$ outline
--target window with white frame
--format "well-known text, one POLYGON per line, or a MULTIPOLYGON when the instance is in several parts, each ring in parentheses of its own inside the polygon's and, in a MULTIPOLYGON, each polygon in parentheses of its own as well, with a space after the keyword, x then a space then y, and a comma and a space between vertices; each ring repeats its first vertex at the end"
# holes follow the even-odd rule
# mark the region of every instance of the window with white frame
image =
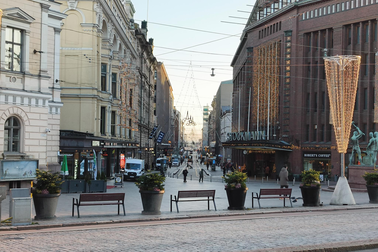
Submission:
POLYGON ((4 152, 20 152, 20 140, 21 126, 20 122, 17 118, 13 116, 8 118, 5 123, 4 130, 4 152))
POLYGON ((345 3, 343 3, 345 2, 341 3, 341 11, 344 11, 345 9, 345 3))
POLYGON ((23 69, 21 69, 22 61, 22 30, 10 27, 6 27, 5 32, 5 69, 12 71, 16 71, 19 72, 23 69))
POLYGON ((322 8, 319 8, 319 17, 322 16, 322 8))

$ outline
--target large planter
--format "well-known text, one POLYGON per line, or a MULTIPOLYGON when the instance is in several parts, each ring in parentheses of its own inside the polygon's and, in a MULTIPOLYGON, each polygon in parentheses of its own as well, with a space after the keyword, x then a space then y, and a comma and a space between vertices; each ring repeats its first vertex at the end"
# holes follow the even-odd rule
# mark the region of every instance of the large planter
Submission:
POLYGON ((164 193, 164 191, 146 191, 140 190, 141 198, 142 199, 143 209, 142 214, 147 215, 160 215, 161 213, 160 209, 164 193))
POLYGON ((369 203, 378 203, 378 185, 366 185, 369 198, 369 203))
POLYGON ((69 184, 69 193, 72 193, 85 192, 85 181, 82 179, 78 179, 74 180, 68 180, 69 184))
POLYGON ((58 194, 33 194, 33 200, 36 214, 35 218, 36 220, 41 219, 52 219, 56 217, 55 214, 57 206, 60 193, 58 194))
POLYGON ((303 206, 319 206, 320 204, 320 187, 302 186, 300 188, 301 190, 303 202, 303 206))
POLYGON ((246 208, 244 207, 246 195, 248 188, 244 189, 240 188, 229 188, 231 189, 225 188, 226 191, 229 204, 228 210, 243 210, 246 208))

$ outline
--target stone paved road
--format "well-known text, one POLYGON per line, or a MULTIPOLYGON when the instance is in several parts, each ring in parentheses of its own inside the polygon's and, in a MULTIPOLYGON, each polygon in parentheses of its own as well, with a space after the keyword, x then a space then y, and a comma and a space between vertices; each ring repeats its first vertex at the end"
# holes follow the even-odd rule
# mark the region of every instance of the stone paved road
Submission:
POLYGON ((378 244, 378 228, 377 224, 378 212, 374 209, 360 209, 358 210, 351 210, 308 212, 278 213, 240 216, 226 216, 218 219, 213 217, 203 218, 176 220, 155 221, 147 223, 142 222, 122 223, 100 226, 69 227, 55 229, 0 232, 0 251, 186 251, 269 251, 304 251, 311 249, 354 246, 358 244, 378 244))

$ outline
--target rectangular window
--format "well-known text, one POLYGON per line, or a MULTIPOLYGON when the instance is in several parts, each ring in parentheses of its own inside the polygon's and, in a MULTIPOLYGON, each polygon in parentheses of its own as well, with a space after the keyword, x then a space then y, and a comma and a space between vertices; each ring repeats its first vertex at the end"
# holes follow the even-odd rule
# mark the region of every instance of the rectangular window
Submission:
POLYGON ((331 14, 331 6, 328 6, 327 11, 328 14, 331 14))
POLYGON ((341 11, 344 11, 345 9, 345 3, 343 3, 345 2, 341 3, 341 11))
POLYGON ((117 98, 117 73, 112 73, 112 94, 113 98, 117 98))
POLYGON ((309 18, 309 12, 305 13, 307 14, 306 17, 308 20, 309 18))
POLYGON ((115 132, 116 126, 116 111, 111 111, 111 136, 114 136, 112 137, 116 136, 115 132))
POLYGON ((360 42, 360 26, 357 26, 356 29, 356 43, 359 44, 360 42))
POLYGON ((356 0, 355 4, 357 9, 359 6, 359 0, 356 0))
POLYGON ((309 142, 310 130, 310 126, 308 123, 306 126, 306 141, 309 142))
POLYGON ((316 142, 317 140, 317 125, 314 125, 313 134, 313 141, 316 142))
POLYGON ((327 15, 327 11, 326 7, 323 7, 323 15, 327 15))
POLYGON ((5 69, 12 71, 16 71, 19 72, 23 69, 21 69, 22 61, 22 43, 23 45, 22 36, 22 32, 21 30, 9 27, 5 27, 5 69))
POLYGON ((351 3, 351 9, 355 8, 354 7, 354 1, 352 0, 351 3))
POLYGON ((322 15, 322 8, 319 8, 319 17, 323 16, 322 15))
POLYGON ((349 10, 349 2, 346 2, 346 10, 349 10))
POLYGON ((100 131, 101 135, 105 135, 106 118, 106 109, 105 107, 101 107, 100 123, 100 131))
POLYGON ((106 91, 107 74, 107 64, 102 63, 101 66, 101 91, 106 91))
POLYGON ((369 41, 369 26, 367 23, 365 30, 365 42, 368 43, 369 41))
POLYGON ((132 139, 132 119, 129 119, 129 139, 132 139))
POLYGON ((326 99, 326 94, 323 90, 322 95, 322 112, 325 112, 325 109, 326 105, 325 107, 326 99))
POLYGON ((318 96, 317 92, 315 92, 314 97, 314 112, 317 112, 318 102, 318 96))
POLYGON ((307 93, 307 97, 306 102, 307 100, 307 107, 306 105, 307 109, 307 112, 310 112, 310 93, 307 93))
POLYGON ((348 45, 351 45, 352 34, 352 30, 350 26, 348 29, 348 45))
POLYGON ((365 110, 368 109, 368 89, 366 88, 364 88, 364 108, 365 110))
POLYGON ((315 17, 314 16, 314 14, 312 10, 310 13, 311 18, 315 17))
POLYGON ((318 15, 318 9, 315 9, 314 12, 315 17, 319 16, 318 15))
POLYGON ((365 54, 365 76, 368 76, 369 72, 369 54, 365 54))
POLYGON ((337 4, 336 7, 336 12, 340 12, 340 4, 337 4))
POLYGON ((133 89, 130 89, 129 98, 129 107, 132 108, 133 108, 133 89))
POLYGON ((320 137, 320 141, 323 142, 324 142, 325 138, 324 139, 325 131, 325 126, 323 123, 321 127, 320 137))
POLYGON ((332 13, 335 13, 335 5, 333 3, 332 8, 332 13))

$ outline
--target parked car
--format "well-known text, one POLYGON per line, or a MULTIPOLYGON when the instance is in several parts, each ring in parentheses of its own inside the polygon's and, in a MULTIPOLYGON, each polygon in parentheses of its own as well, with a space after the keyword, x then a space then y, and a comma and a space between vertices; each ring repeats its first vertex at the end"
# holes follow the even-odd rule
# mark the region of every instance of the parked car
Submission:
POLYGON ((173 159, 172 164, 172 166, 177 167, 181 164, 180 163, 178 159, 173 159))

